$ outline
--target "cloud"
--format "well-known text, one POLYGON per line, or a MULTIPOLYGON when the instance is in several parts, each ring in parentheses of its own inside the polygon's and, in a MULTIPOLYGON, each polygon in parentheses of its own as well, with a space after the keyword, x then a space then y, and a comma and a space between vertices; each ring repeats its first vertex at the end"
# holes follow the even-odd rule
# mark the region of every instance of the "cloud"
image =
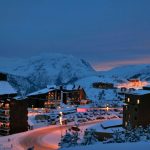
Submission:
POLYGON ((150 57, 146 57, 144 58, 140 58, 129 60, 112 61, 104 62, 96 64, 93 64, 93 67, 97 70, 105 70, 103 71, 108 70, 109 70, 115 67, 125 65, 130 65, 145 64, 149 64, 150 62, 150 57))

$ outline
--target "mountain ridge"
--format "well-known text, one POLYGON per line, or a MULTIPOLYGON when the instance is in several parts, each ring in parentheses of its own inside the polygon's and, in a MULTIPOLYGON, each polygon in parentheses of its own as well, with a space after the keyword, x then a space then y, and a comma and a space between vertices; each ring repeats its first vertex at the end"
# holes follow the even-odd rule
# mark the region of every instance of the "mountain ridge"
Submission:
POLYGON ((0 64, 0 72, 5 72, 9 74, 8 76, 8 80, 20 91, 25 91, 25 93, 31 92, 38 89, 46 87, 49 84, 56 84, 56 85, 72 83, 79 79, 90 76, 96 74, 96 72, 91 66, 89 63, 82 59, 78 59, 71 55, 58 54, 54 53, 52 54, 44 54, 37 56, 32 57, 28 59, 20 59, 13 61, 6 59, 2 58, 3 63, 0 64))

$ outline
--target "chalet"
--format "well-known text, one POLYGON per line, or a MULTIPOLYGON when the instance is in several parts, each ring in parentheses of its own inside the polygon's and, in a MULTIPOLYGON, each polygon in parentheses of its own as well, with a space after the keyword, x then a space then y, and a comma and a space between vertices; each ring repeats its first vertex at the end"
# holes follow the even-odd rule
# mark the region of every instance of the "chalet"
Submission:
POLYGON ((17 99, 17 93, 15 89, 8 83, 7 79, 7 75, 2 73, 0 73, 0 135, 7 135, 21 132, 26 131, 28 130, 27 115, 27 105, 25 100, 23 100, 17 99))
POLYGON ((125 128, 130 125, 134 128, 134 127, 141 126, 146 126, 150 124, 150 92, 149 90, 137 90, 129 94, 126 94, 125 97, 125 101, 126 105, 124 105, 123 110, 123 125, 125 128))
POLYGON ((79 105, 85 102, 85 100, 88 104, 88 101, 86 99, 86 94, 84 90, 81 86, 72 85, 68 85, 64 87, 63 90, 63 94, 64 92, 63 97, 63 103, 73 105, 79 105))
POLYGON ((41 90, 28 94, 27 97, 28 107, 33 108, 45 108, 43 107, 50 108, 55 108, 60 105, 61 102, 65 104, 72 104, 70 105, 76 104, 80 104, 80 101, 86 98, 86 95, 84 91, 80 86, 68 85, 66 86, 58 86, 60 87, 54 86, 46 86, 48 87, 41 90))
POLYGON ((56 86, 52 87, 46 86, 48 87, 34 92, 27 95, 27 99, 28 107, 31 108, 45 108, 43 107, 51 108, 55 108, 60 105, 61 97, 61 89, 57 88, 56 86))
POLYGON ((112 83, 99 82, 95 82, 94 84, 93 82, 93 86, 94 88, 107 89, 113 89, 114 88, 114 84, 112 83))

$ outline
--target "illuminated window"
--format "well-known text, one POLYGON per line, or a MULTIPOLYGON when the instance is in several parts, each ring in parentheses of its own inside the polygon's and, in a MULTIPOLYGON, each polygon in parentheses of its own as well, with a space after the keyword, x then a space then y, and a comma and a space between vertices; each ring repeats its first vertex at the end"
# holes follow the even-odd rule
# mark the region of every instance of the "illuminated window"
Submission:
POLYGON ((8 108, 9 108, 9 104, 5 104, 5 107, 8 108))
POLYGON ((3 103, 0 103, 0 107, 4 106, 3 105, 3 103))
POLYGON ((137 103, 138 104, 140 104, 140 100, 138 98, 137 103))
POLYGON ((127 101, 130 102, 130 98, 128 98, 127 101))
POLYGON ((129 125, 127 124, 129 123, 125 122, 125 126, 129 125))

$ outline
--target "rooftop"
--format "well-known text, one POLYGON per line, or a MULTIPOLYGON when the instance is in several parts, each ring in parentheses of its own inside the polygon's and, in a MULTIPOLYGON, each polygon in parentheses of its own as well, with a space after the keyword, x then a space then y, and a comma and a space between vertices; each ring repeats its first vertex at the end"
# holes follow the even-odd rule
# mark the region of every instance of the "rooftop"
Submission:
POLYGON ((40 90, 39 90, 35 92, 31 93, 26 96, 29 96, 38 95, 47 93, 54 90, 54 89, 45 88, 40 90))
MULTIPOLYGON (((29 94, 26 96, 31 96, 36 95, 45 94, 51 91, 60 89, 60 87, 55 85, 48 85, 47 88, 42 89, 29 94)), ((65 86, 63 86, 63 90, 68 90, 68 91, 80 89, 82 87, 78 86, 77 86, 69 84, 65 86)))
POLYGON ((0 81, 0 95, 11 94, 17 94, 17 91, 6 81, 0 81))
POLYGON ((81 89, 81 87, 77 85, 71 84, 69 84, 63 87, 63 88, 67 90, 74 90, 81 89))
POLYGON ((135 91, 134 91, 130 94, 139 95, 143 95, 150 94, 150 90, 137 90, 135 91))
POLYGON ((90 127, 91 128, 95 129, 97 132, 113 133, 115 130, 123 131, 124 130, 121 126, 119 127, 119 125, 122 125, 122 120, 116 119, 118 120, 114 119, 116 120, 110 120, 104 121, 104 122, 99 124, 99 123, 90 127), (114 127, 117 126, 118 126, 118 127, 114 127), (103 129, 106 128, 108 129, 103 129))

